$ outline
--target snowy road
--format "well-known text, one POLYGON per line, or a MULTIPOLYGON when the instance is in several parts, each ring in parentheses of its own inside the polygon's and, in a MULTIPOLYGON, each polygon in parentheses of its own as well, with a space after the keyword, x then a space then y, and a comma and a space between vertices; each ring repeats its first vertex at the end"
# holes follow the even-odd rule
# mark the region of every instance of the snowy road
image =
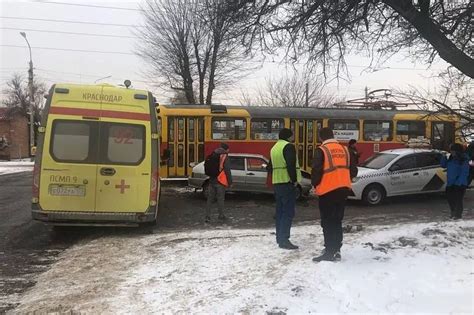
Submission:
POLYGON ((269 229, 235 230, 230 229, 188 232, 172 232, 142 237, 112 236, 76 245, 63 253, 57 263, 37 279, 37 285, 24 295, 16 312, 54 312, 102 314, 201 313, 278 313, 299 314, 311 312, 338 313, 361 313, 372 312, 393 313, 406 312, 473 314, 473 254, 474 220, 465 221, 374 226, 360 232, 346 235, 342 261, 338 263, 326 262, 315 264, 310 259, 321 247, 321 228, 314 226, 299 226, 294 229, 293 240, 302 247, 296 251, 286 251, 275 247, 274 238, 269 229))

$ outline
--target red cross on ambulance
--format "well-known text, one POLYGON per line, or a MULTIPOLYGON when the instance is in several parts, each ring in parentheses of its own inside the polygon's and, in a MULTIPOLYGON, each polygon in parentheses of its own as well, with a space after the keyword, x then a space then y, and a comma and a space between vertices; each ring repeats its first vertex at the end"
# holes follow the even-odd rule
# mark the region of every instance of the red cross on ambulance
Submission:
POLYGON ((120 182, 120 185, 115 185, 115 188, 120 189, 120 193, 124 195, 125 189, 129 189, 130 187, 130 185, 125 185, 125 181, 123 178, 120 182))

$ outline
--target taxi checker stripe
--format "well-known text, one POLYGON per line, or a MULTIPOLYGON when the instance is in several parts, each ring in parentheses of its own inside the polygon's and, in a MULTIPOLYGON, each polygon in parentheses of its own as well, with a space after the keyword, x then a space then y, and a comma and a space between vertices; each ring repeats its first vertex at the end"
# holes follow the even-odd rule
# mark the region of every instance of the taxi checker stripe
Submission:
POLYGON ((150 114, 140 113, 128 112, 105 110, 87 109, 79 108, 57 107, 52 106, 50 110, 51 115, 52 114, 66 115, 85 116, 101 117, 110 118, 118 118, 135 120, 139 120, 150 121, 150 114))

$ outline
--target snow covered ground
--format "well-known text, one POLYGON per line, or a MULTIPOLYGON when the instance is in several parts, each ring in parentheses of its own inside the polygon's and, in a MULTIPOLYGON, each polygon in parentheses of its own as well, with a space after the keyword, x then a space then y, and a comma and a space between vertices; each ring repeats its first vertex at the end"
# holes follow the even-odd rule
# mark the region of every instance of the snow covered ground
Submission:
POLYGON ((34 162, 33 162, 28 159, 29 160, 24 160, 4 161, 0 161, 0 175, 5 174, 17 173, 19 172, 32 171, 34 164, 34 162))
POLYGON ((37 284, 21 298, 21 303, 14 313, 39 312, 56 312, 101 314, 198 313, 259 313, 287 314, 320 313, 442 313, 473 314, 474 278, 473 252, 474 220, 386 226, 371 226, 345 236, 341 262, 312 263, 311 258, 321 250, 322 239, 320 226, 294 226, 292 240, 301 247, 296 251, 286 251, 276 247, 272 230, 245 230, 229 229, 224 226, 211 226, 209 230, 180 231, 163 231, 157 234, 108 236, 79 244, 67 250, 50 270, 39 276, 37 284))

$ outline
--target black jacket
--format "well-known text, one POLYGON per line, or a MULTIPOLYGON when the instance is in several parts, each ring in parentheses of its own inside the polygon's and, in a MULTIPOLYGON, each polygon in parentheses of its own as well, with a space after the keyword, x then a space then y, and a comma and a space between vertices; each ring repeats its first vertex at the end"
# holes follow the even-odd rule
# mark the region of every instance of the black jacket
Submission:
MULTIPOLYGON (((291 182, 293 183, 297 182, 296 163, 296 151, 294 145, 290 143, 289 143, 284 147, 283 152, 284 158, 287 165, 287 169, 291 182)), ((267 169, 268 172, 272 172, 272 164, 271 159, 268 164, 267 169)))
MULTIPOLYGON (((311 181, 313 186, 315 186, 319 185, 322 179, 323 174, 324 162, 324 154, 321 148, 318 147, 315 151, 314 158, 313 156, 312 168, 311 181)), ((358 171, 357 166, 353 158, 350 153, 350 175, 351 179, 357 176, 358 171)))

